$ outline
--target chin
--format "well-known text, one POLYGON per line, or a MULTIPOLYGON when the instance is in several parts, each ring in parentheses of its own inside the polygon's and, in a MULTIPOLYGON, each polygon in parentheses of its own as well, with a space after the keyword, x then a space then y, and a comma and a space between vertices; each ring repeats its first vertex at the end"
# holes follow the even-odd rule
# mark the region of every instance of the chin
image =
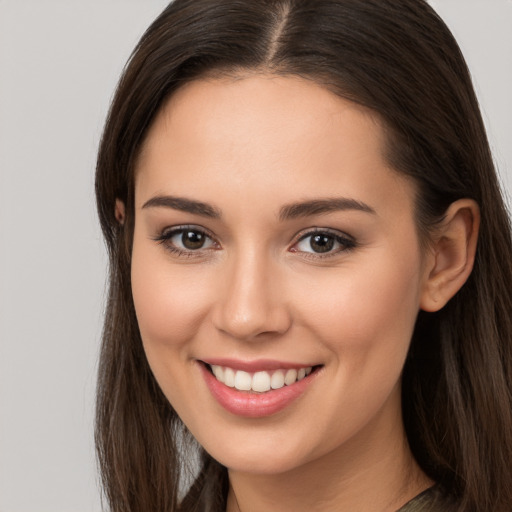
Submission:
POLYGON ((210 455, 221 464, 232 471, 255 474, 268 475, 286 473, 301 466, 315 456, 309 449, 309 454, 293 443, 286 446, 281 442, 268 439, 261 442, 254 438, 252 442, 232 442, 228 439, 222 445, 217 442, 210 444, 206 442, 203 446, 210 455))
POLYGON ((286 473, 302 465, 302 461, 298 460, 296 456, 292 457, 282 454, 276 454, 265 456, 260 453, 257 457, 245 453, 229 454, 219 457, 214 457, 218 462, 225 466, 228 470, 243 473, 247 473, 257 475, 274 475, 286 473))

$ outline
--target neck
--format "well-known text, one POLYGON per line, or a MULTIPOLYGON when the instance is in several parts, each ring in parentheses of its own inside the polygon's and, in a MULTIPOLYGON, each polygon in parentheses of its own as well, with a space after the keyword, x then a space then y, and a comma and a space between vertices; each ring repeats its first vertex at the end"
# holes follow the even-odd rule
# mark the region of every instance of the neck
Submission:
POLYGON ((362 510, 366 512, 394 512, 415 496, 433 484, 417 465, 410 451, 405 435, 400 414, 391 429, 388 422, 385 433, 371 424, 355 438, 335 450, 283 473, 275 474, 253 474, 229 470, 230 488, 228 496, 227 512, 296 512, 300 511, 317 512, 332 512, 362 510))

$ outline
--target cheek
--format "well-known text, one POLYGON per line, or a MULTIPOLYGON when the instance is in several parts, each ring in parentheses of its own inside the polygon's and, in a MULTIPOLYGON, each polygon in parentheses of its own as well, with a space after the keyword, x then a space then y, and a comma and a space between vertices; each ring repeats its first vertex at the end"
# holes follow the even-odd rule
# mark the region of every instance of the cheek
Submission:
POLYGON ((187 424, 193 424, 188 404, 197 402, 198 391, 190 379, 191 361, 190 355, 194 348, 194 340, 198 338, 197 333, 201 326, 207 310, 206 304, 208 300, 204 294, 209 285, 202 286, 206 277, 191 266, 170 265, 169 259, 162 247, 152 247, 148 244, 138 243, 135 236, 132 257, 132 291, 137 319, 144 349, 149 365, 162 391, 178 413, 187 424))
POLYGON ((157 350, 178 350, 190 340, 200 326, 200 321, 205 313, 205 304, 207 300, 205 293, 209 286, 199 286, 207 276, 198 275, 197 269, 193 269, 193 265, 180 267, 171 265, 162 247, 153 247, 138 243, 135 236, 132 260, 132 292, 138 322, 145 349, 149 358, 152 351, 157 350))
POLYGON ((357 265, 342 267, 320 279, 307 283, 308 294, 301 294, 304 300, 302 306, 303 315, 302 322, 307 323, 317 332, 319 337, 344 365, 353 361, 355 365, 361 365, 367 360, 374 360, 386 353, 387 361, 395 353, 399 359, 404 358, 408 348, 419 308, 420 270, 419 260, 413 252, 408 259, 384 250, 377 258, 374 253, 369 261, 359 260, 357 265))

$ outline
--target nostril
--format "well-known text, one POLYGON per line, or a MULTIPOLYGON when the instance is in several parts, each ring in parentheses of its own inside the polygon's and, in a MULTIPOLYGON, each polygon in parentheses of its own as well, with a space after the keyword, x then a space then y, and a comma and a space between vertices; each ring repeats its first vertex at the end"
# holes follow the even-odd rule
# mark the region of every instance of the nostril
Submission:
POLYGON ((282 293, 277 291, 277 283, 275 279, 269 282, 264 271, 258 272, 259 268, 250 268, 255 262, 247 262, 244 266, 241 262, 227 281, 224 287, 219 290, 212 313, 213 326, 225 335, 241 341, 264 341, 277 335, 281 335, 288 330, 291 324, 291 316, 288 310, 282 293))

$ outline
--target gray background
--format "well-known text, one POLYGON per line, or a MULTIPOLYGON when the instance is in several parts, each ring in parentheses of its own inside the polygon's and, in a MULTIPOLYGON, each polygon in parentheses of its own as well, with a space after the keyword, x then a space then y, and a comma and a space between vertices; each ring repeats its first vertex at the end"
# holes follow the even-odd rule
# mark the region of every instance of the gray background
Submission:
MULTIPOLYGON (((142 32, 168 1, 159 0, 0 0, 0 512, 89 512, 101 510, 95 467, 92 431, 94 389, 104 290, 106 258, 95 214, 93 184, 95 154, 108 105, 121 69, 142 32)), ((512 94, 512 2, 508 0, 433 0, 432 3, 453 30, 463 49, 475 79, 496 160, 507 195, 512 193, 512 94)))

